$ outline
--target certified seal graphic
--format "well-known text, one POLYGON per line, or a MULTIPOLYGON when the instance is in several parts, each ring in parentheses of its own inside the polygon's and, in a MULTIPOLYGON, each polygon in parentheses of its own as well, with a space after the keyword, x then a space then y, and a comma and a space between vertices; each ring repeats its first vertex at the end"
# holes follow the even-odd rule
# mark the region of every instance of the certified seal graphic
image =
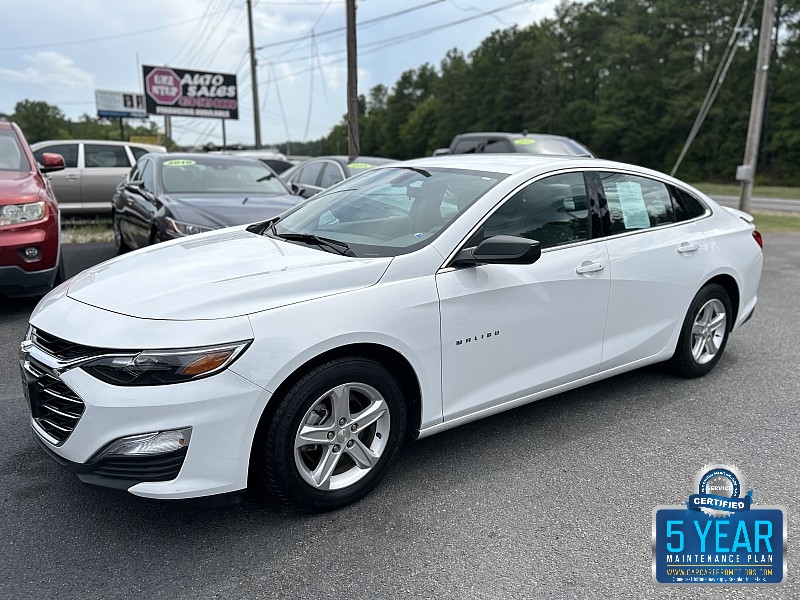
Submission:
POLYGON ((744 479, 739 470, 734 466, 718 464, 706 465, 698 471, 694 481, 694 488, 698 493, 691 495, 686 507, 691 510, 699 510, 710 516, 717 517, 729 516, 735 512, 749 510, 752 499, 752 490, 748 491, 744 497, 740 497, 741 492, 745 487, 744 479))

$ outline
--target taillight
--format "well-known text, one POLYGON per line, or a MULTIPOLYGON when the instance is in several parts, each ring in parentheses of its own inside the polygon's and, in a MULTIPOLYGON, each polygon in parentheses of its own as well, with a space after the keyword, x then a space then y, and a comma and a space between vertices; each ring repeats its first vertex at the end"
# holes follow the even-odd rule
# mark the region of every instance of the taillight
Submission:
POLYGON ((755 240, 759 246, 763 249, 763 242, 762 237, 759 231, 755 230, 753 230, 752 235, 755 240))

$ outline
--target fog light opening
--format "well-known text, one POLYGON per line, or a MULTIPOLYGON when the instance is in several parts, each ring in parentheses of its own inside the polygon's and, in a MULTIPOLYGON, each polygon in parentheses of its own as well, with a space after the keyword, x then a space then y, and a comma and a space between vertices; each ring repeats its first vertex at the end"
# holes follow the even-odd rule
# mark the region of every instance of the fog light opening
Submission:
POLYGON ((125 437, 114 441, 99 456, 151 456, 170 453, 188 447, 192 429, 188 428, 159 432, 155 432, 125 437))
POLYGON ((31 261, 40 259, 41 253, 39 247, 28 247, 23 250, 23 255, 25 259, 31 261))

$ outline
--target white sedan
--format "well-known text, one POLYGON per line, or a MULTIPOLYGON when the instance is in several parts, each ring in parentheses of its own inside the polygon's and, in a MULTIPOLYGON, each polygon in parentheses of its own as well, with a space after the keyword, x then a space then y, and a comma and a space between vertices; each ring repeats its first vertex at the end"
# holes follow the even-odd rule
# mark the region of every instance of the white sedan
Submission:
POLYGON ((89 269, 52 291, 35 309, 20 353, 24 387, 36 440, 56 460, 90 485, 120 489, 147 498, 177 499, 239 492, 255 481, 280 500, 306 510, 329 510, 357 501, 380 481, 406 439, 421 437, 652 363, 670 361, 678 375, 697 378, 712 369, 722 356, 729 335, 753 315, 762 267, 761 239, 747 214, 721 207, 695 189, 666 175, 634 166, 587 158, 482 155, 433 158, 386 165, 344 182, 270 221, 180 239, 131 253, 89 269))

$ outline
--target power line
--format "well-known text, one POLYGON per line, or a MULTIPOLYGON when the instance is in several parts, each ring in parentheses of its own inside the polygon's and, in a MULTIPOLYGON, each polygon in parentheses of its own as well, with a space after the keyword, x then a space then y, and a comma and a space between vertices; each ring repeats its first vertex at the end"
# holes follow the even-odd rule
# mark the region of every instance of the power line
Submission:
MULTIPOLYGON (((408 8, 403 10, 362 21, 357 24, 360 28, 402 15, 432 6, 444 2, 444 0, 433 0, 424 4, 408 8)), ((267 44, 257 47, 256 50, 262 50, 268 48, 277 47, 299 41, 308 40, 313 36, 318 37, 339 33, 346 31, 346 27, 339 27, 332 29, 315 33, 311 33, 286 40, 267 44)))

